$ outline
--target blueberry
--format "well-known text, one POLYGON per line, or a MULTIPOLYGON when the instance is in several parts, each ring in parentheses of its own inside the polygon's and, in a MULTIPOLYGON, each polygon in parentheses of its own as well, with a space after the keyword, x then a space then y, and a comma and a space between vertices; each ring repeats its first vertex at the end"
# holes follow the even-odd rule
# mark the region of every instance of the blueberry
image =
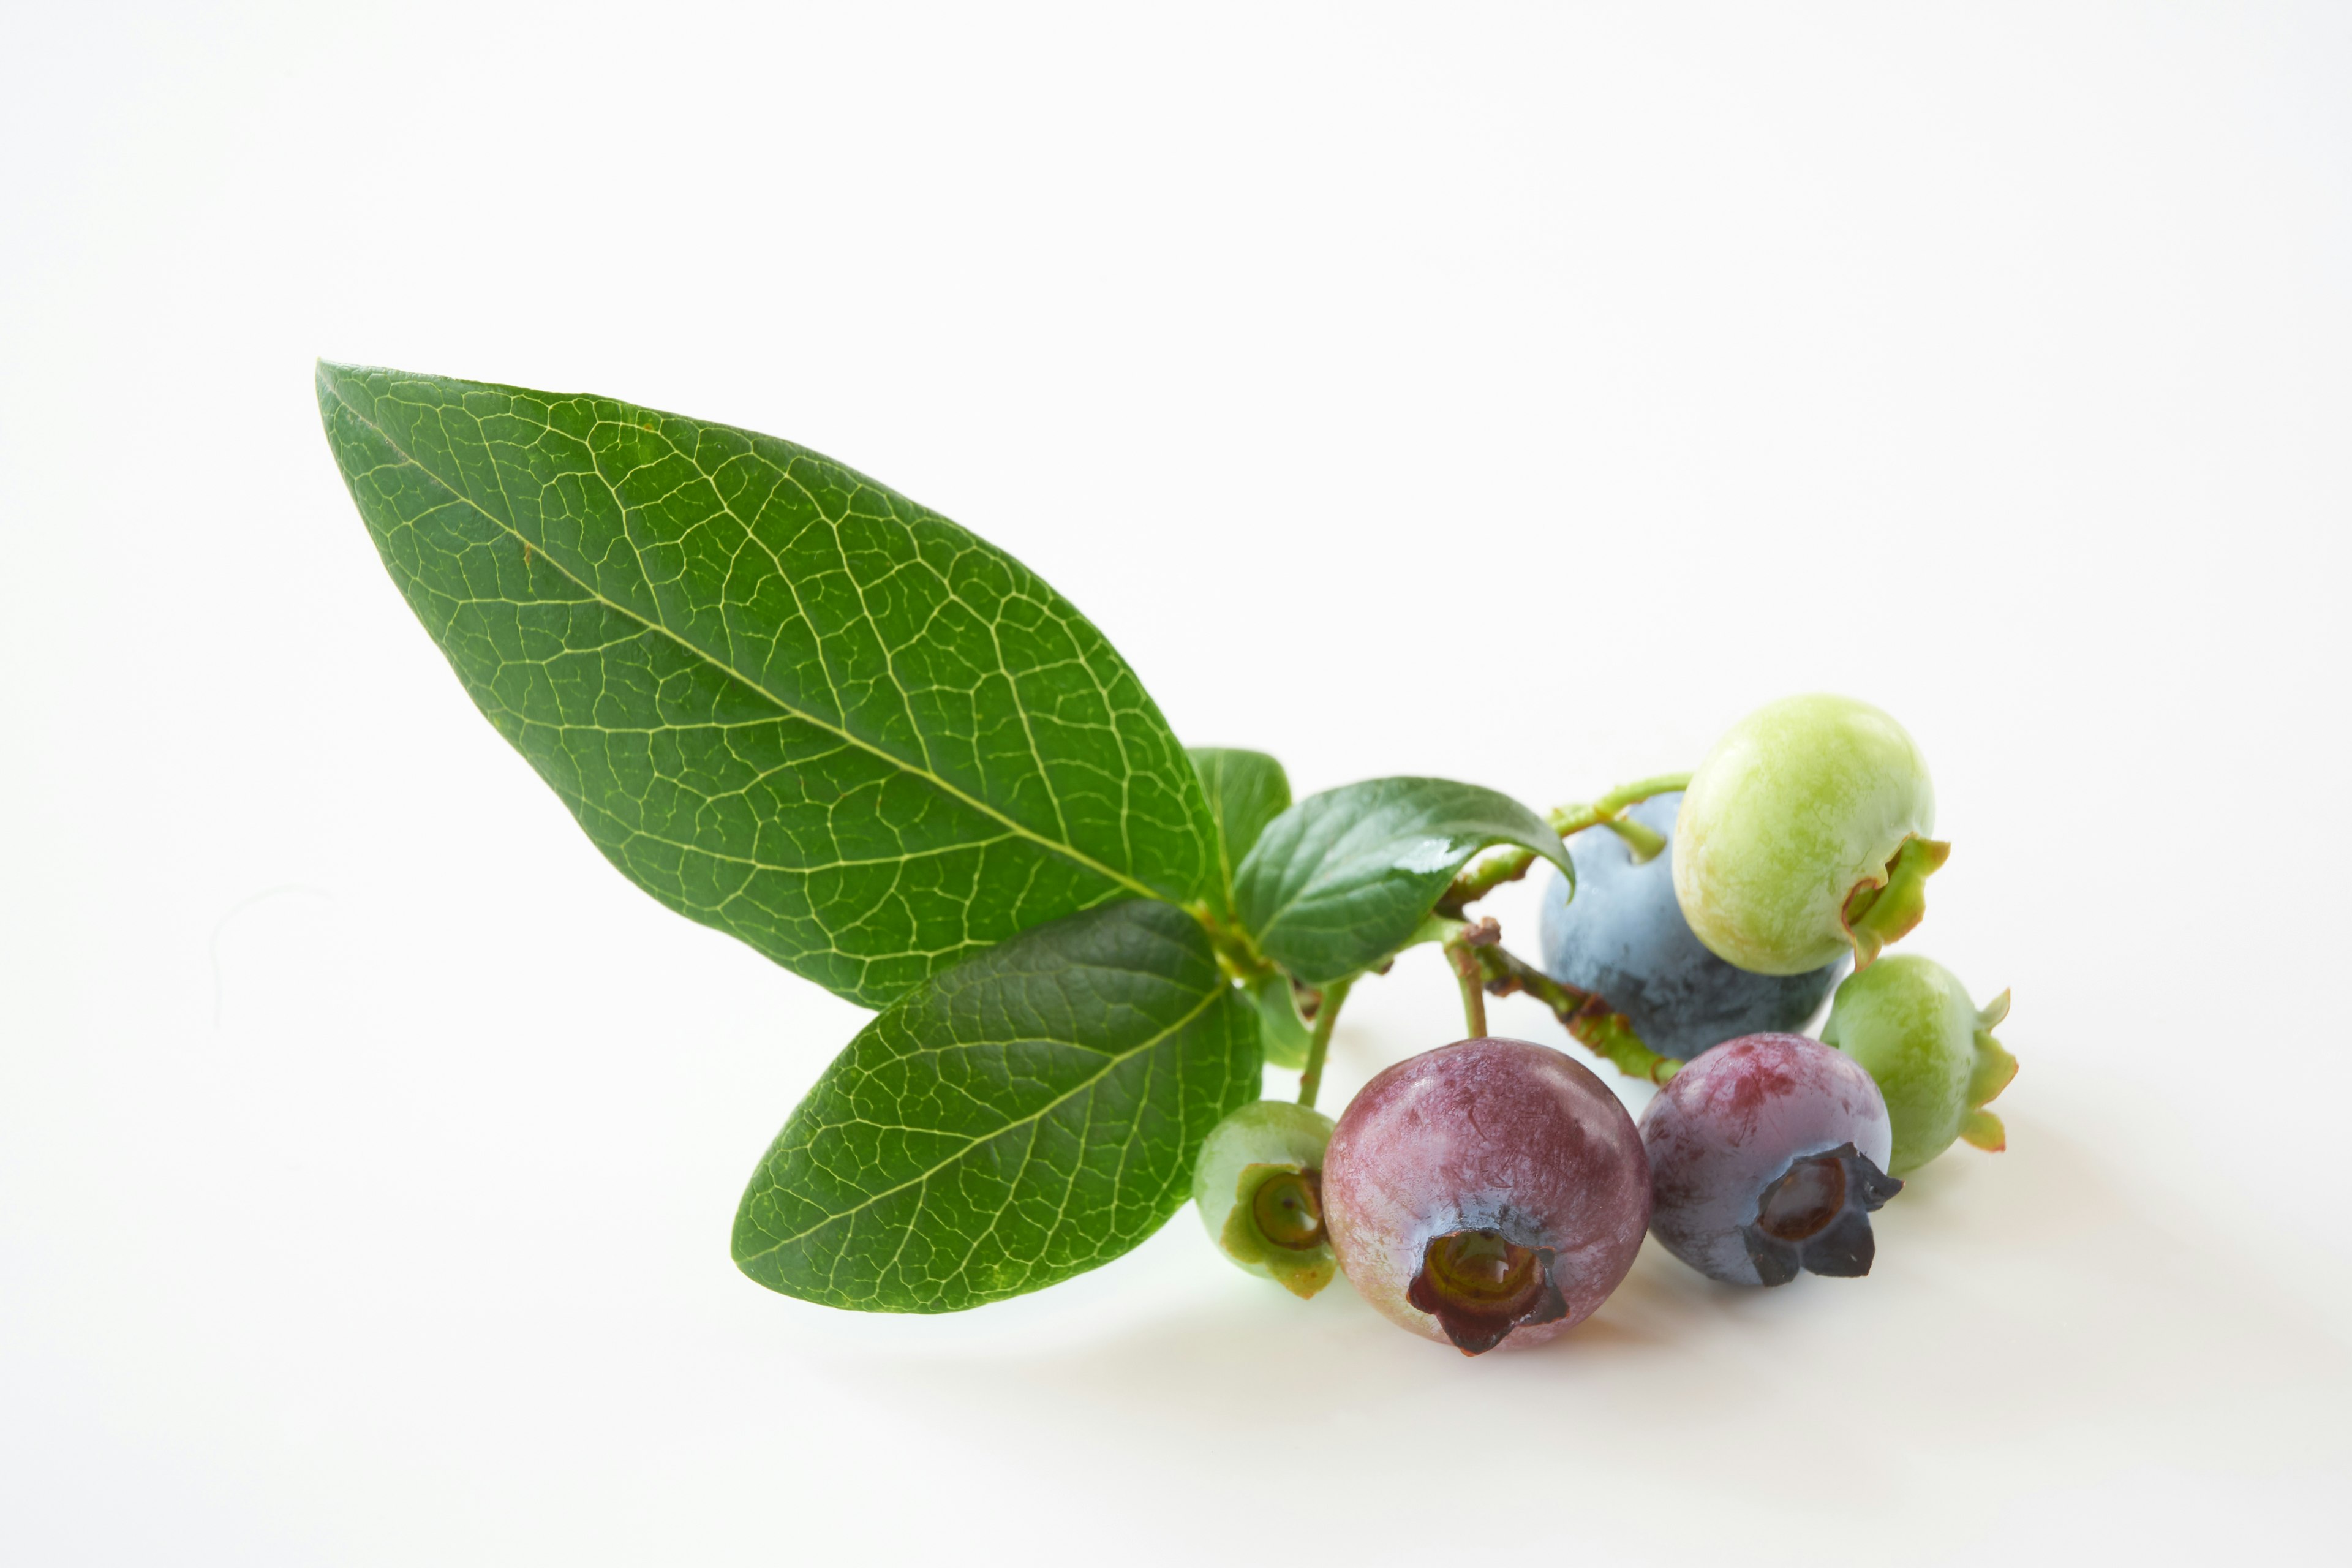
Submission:
POLYGON ((1890 1171, 1906 1175, 1937 1157, 1958 1138, 1992 1152, 2005 1148, 2005 1130, 1999 1117, 1983 1107, 2005 1088, 2017 1070, 2016 1059, 1990 1034, 2009 1012, 2007 991, 1979 1010, 1950 971, 1922 956, 1903 955, 1883 959, 1841 985, 1822 1033, 1822 1041, 1844 1052, 1870 1073, 1885 1098, 1893 1124, 1894 1144, 1890 1171))
POLYGON ((1788 976, 1758 974, 1726 963, 1699 942, 1682 914, 1672 878, 1672 839, 1682 793, 1673 792, 1643 801, 1625 814, 1668 838, 1668 848, 1646 863, 1636 863, 1631 846, 1605 826, 1573 834, 1566 843, 1576 872, 1573 900, 1567 879, 1554 871, 1544 897, 1540 931, 1544 967, 1556 980, 1603 997, 1656 1052, 1685 1060, 1724 1040, 1748 1033, 1799 1030, 1819 1008, 1850 962, 1844 953, 1818 970, 1788 976))
POLYGON ((1876 1085, 1853 1061, 1811 1039, 1786 1034, 1759 1034, 1723 1043, 1678 1073, 1650 1103, 1640 1127, 1654 1190, 1651 1231, 1677 1258, 1717 1280, 1741 1285, 1780 1285, 1803 1268, 1823 1276, 1867 1275, 1875 1253, 1869 1216, 1904 1184, 1885 1173, 1892 1145, 1891 1121, 1876 1085))
POLYGON ((1630 1269, 1649 1218, 1649 1179, 1639 1136, 1623 1107, 1594 1075, 1556 1049, 1519 1040, 1479 1037, 1440 1047, 1388 1068, 1364 1088, 1341 1115, 1326 1154, 1322 1192, 1327 1226, 1341 1268, 1360 1296, 1399 1325, 1470 1353, 1546 1342, 1593 1313, 1630 1269))
POLYGON ((1674 878, 1678 901, 1693 931, 1714 953, 1735 965, 1764 974, 1792 975, 1820 969, 1852 946, 1863 966, 1916 924, 1925 906, 1920 883, 1941 862, 1949 847, 1932 840, 1936 800, 1923 757, 1908 734, 1888 714, 1855 700, 1819 694, 1781 700, 1748 715, 1722 738, 1694 775, 1678 814, 1674 878))
POLYGON ((1211 1240, 1243 1270, 1273 1279, 1303 1299, 1312 1297, 1331 1280, 1337 1268, 1324 1227, 1320 1171, 1334 1123, 1328 1117, 1290 1102, 1262 1100, 1244 1106, 1223 1120, 1209 1132, 1195 1167, 1192 1197, 1211 1240))

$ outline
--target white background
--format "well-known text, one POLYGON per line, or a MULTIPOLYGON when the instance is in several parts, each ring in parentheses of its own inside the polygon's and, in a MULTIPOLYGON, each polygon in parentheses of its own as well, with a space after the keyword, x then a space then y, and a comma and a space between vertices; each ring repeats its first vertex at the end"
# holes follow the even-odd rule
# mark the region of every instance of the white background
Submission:
MULTIPOLYGON (((13 1563, 1575 1562, 2340 1561, 2352 1452, 2345 1010, 2346 526, 2352 496, 2352 13, 2338 5, 775 7, 103 7, 15 3, 0 55, 0 1555, 13 1563), (379 567, 317 428, 313 354, 626 398, 786 435, 872 473, 1013 551, 1110 632, 1187 740, 1274 749, 1303 791, 1395 771, 1468 777, 1545 805, 1695 762, 1741 711, 1794 689, 1849 690, 1895 710, 1931 757, 1954 855, 1912 947, 2015 999, 2008 1154, 1953 1151, 1883 1215, 1874 1277, 1738 1294, 1650 1251, 1597 1320, 1547 1352, 1468 1361, 1388 1328, 1341 1286, 1304 1308, 1218 1260, 1188 1212, 1129 1258, 1052 1292, 951 1319, 857 1319, 763 1292, 727 1259, 735 1198, 770 1136, 862 1015, 630 888, 474 710, 379 567)), ((1336 1041, 1332 1093, 1460 1031, 1448 980, 1425 950, 1360 995, 1336 1041)), ((1510 1001, 1497 1027, 1559 1041, 1545 1014, 1510 1001)))

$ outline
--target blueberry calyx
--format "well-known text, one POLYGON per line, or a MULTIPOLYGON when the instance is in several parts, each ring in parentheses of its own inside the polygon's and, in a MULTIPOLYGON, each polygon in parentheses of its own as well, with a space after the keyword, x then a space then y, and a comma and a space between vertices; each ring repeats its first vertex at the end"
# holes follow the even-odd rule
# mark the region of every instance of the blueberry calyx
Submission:
POLYGON ((1218 1241, 1229 1256, 1245 1266, 1257 1265, 1293 1294, 1308 1300, 1328 1285, 1336 1273, 1336 1262, 1328 1244, 1320 1197, 1320 1170, 1287 1163, 1262 1163, 1244 1166, 1237 1182, 1236 1199, 1226 1217, 1218 1241))
POLYGON ((1466 1355, 1481 1354, 1500 1343, 1516 1328, 1551 1322, 1567 1315, 1567 1303, 1553 1279, 1554 1249, 1523 1247, 1493 1229, 1463 1229, 1433 1237, 1424 1248, 1423 1267, 1412 1279, 1405 1296, 1411 1306, 1434 1318, 1449 1341, 1466 1355))
POLYGON ((1294 1251, 1308 1250, 1324 1245, 1325 1234, 1319 1197, 1319 1171, 1277 1171, 1259 1182, 1251 1199, 1251 1212, 1261 1237, 1273 1246, 1294 1251))
POLYGON ((2018 1072, 2018 1061, 1990 1033, 2007 1017, 2012 994, 2006 990, 1979 1011, 1971 1042, 1975 1059, 1967 1093, 1968 1112, 1959 1128, 1959 1138, 1982 1151, 1998 1152, 2005 1150, 2005 1128, 2000 1117, 1984 1107, 2000 1093, 2018 1072))
POLYGON ((1874 1257, 1874 1239, 1868 1216, 1901 1190, 1905 1183, 1885 1173, 1850 1142, 1829 1151, 1798 1158, 1760 1195, 1756 1219, 1742 1228, 1742 1240, 1764 1286, 1789 1283, 1801 1268, 1826 1277, 1856 1278, 1867 1275, 1874 1257))
POLYGON ((1900 940, 1922 921, 1926 910, 1925 882, 1949 859, 1950 844, 1913 834, 1906 837, 1879 875, 1864 879, 1851 889, 1841 909, 1839 920, 1853 947, 1857 971, 1868 967, 1884 948, 1900 940))

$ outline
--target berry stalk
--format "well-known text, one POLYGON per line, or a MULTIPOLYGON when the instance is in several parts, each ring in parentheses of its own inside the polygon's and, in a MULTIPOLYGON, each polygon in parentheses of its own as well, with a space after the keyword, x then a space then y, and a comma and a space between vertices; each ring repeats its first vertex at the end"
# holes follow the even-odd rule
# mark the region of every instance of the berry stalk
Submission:
MULTIPOLYGON (((1557 806, 1546 815, 1548 823, 1563 839, 1591 826, 1605 826, 1629 843, 1637 862, 1650 860, 1665 848, 1666 840, 1654 830, 1623 816, 1626 809, 1655 795, 1686 789, 1692 775, 1686 773, 1657 776, 1620 786, 1591 804, 1557 806)), ((1456 878, 1436 905, 1436 912, 1458 918, 1463 909, 1497 888, 1525 877, 1537 858, 1529 851, 1520 850, 1474 863, 1456 878)))
POLYGON ((1486 977, 1486 991, 1496 996, 1523 992, 1546 1005, 1578 1041, 1625 1074, 1662 1085, 1669 1081, 1685 1064, 1649 1048, 1622 1015, 1612 1012, 1601 997, 1559 982, 1496 944, 1479 946, 1474 952, 1486 977))
POLYGON ((1604 826, 1632 847, 1637 864, 1654 858, 1665 848, 1666 840, 1653 829, 1622 816, 1626 809, 1655 795, 1686 789, 1692 777, 1688 772, 1654 777, 1620 786, 1589 806, 1559 806, 1548 815, 1551 826, 1564 838, 1591 826, 1604 826))
POLYGON ((1305 1067, 1302 1072, 1297 1104, 1310 1110, 1315 1106, 1329 1039, 1338 1016, 1352 985, 1354 976, 1326 984, 1321 990, 1321 1001, 1316 1011, 1305 1067))
POLYGON ((1467 925, 1456 926, 1442 945, 1458 981, 1464 1005, 1467 1038, 1485 1037, 1487 1032, 1484 968, 1476 950, 1496 944, 1499 940, 1499 925, 1491 916, 1467 925))

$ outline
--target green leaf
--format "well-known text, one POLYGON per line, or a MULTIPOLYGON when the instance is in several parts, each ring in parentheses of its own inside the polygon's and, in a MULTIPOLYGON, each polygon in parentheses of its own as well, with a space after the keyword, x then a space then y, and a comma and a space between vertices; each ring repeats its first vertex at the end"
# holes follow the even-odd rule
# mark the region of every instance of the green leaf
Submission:
POLYGON ((321 363, 316 386, 329 441, 388 570, 479 708, 561 796, 606 858, 658 900, 871 1007, 1015 931, 1080 909, 1139 895, 1185 902, 1205 898, 1218 876, 1214 826, 1190 762, 1131 670, 1085 617, 1020 563, 952 523, 827 458, 772 437, 625 404, 321 363))
POLYGON ((1504 795, 1475 785, 1426 778, 1387 778, 1349 785, 1306 798, 1270 824, 1235 874, 1236 912, 1265 954, 1309 984, 1322 984, 1374 966, 1407 942, 1463 865, 1482 847, 1507 842, 1569 868, 1562 842, 1538 815, 1504 795))
POLYGON ((938 1312, 961 1310, 1045 1287, 1108 1261, 1144 1240, 1185 1202, 1202 1139, 1223 1116, 1260 1095, 1257 1024, 1245 999, 1223 979, 1202 928, 1168 905, 1131 900, 1084 912, 1025 932, 926 982, 861 1030, 793 1114, 752 1178, 738 1213, 732 1247, 739 1267, 763 1286, 826 1305, 868 1310, 938 1312))
POLYGON ((1287 1068, 1304 1068, 1311 1044, 1311 1030, 1299 1016, 1289 976, 1277 972, 1260 977, 1248 987, 1259 1020, 1263 1055, 1269 1065, 1287 1068))
POLYGON ((1219 876, 1214 892, 1220 913, 1231 912, 1234 869, 1254 847, 1265 826, 1293 803, 1288 779, 1279 761, 1265 753, 1244 749, 1193 748, 1188 752, 1201 778, 1211 813, 1219 828, 1219 876))

